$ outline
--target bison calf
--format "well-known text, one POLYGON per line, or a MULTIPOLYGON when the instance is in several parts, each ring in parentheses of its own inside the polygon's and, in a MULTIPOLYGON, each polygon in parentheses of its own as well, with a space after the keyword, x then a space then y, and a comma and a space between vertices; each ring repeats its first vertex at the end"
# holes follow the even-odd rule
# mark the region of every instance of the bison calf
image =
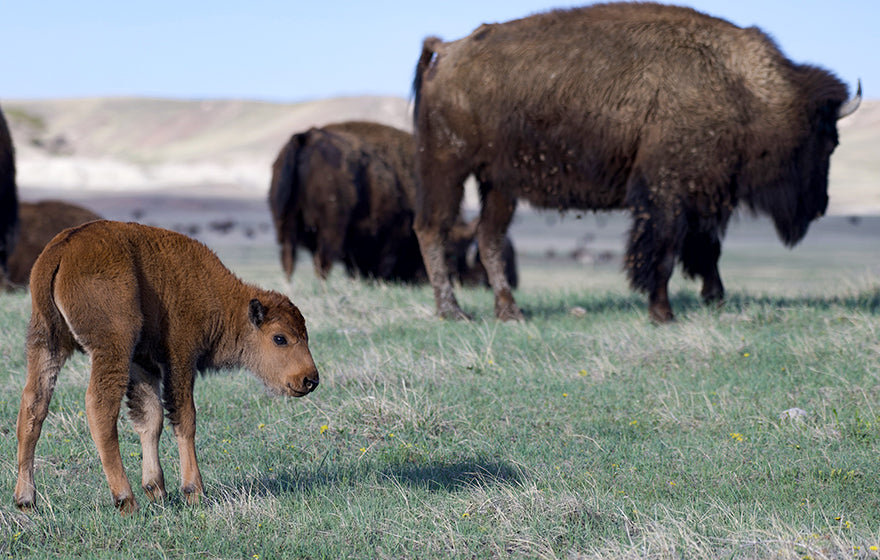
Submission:
POLYGON ((97 447, 115 504, 124 513, 135 511, 138 506, 123 468, 116 427, 122 399, 127 396, 130 415, 142 445, 142 486, 150 500, 166 497, 164 475, 157 456, 164 406, 177 440, 181 464, 181 490, 189 503, 197 502, 204 489, 195 454, 195 411, 192 391, 196 371, 216 368, 247 367, 271 389, 284 395, 302 397, 316 388, 320 379, 309 350, 305 322, 298 308, 285 296, 244 283, 234 276, 206 246, 178 233, 132 223, 97 221, 60 232, 40 255, 31 272, 32 315, 27 336, 27 376, 17 423, 18 451, 18 478, 13 497, 18 507, 26 510, 35 504, 34 453, 59 370, 75 349, 84 350, 91 358, 91 375, 86 394, 86 409, 90 431, 97 447))

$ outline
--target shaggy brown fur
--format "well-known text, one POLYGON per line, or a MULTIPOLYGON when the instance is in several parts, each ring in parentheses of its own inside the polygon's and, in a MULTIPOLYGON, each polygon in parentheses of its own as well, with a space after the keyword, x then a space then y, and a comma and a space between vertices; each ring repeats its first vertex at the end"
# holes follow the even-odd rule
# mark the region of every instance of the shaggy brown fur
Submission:
MULTIPOLYGON (((354 121, 333 124, 293 135, 274 161, 269 203, 281 251, 282 266, 289 280, 295 268, 297 246, 302 245, 312 253, 316 274, 325 279, 335 261, 343 261, 349 274, 391 281, 418 282, 427 279, 417 239, 412 228, 416 190, 415 143, 412 134, 376 123, 354 121)), ((462 283, 484 283, 487 277, 481 267, 466 259, 466 253, 474 238, 474 229, 460 222, 453 232, 455 250, 450 252, 451 270, 462 283)), ((509 282, 515 285, 517 276, 512 244, 507 238, 505 260, 509 282)))
POLYGON ((197 502, 204 489, 195 454, 195 415, 193 385, 197 371, 215 368, 247 367, 272 390, 288 396, 302 397, 316 388, 320 379, 309 350, 305 322, 298 308, 284 295, 246 284, 234 276, 206 246, 179 233, 132 223, 97 221, 60 232, 41 254, 31 272, 32 314, 27 337, 27 378, 17 422, 18 450, 18 478, 14 494, 15 503, 24 510, 34 506, 34 452, 59 371, 75 348, 87 352, 93 364, 85 401, 88 420, 116 506, 125 514, 138 508, 124 470, 118 444, 117 423, 122 398, 127 396, 130 415, 142 445, 142 487, 151 501, 166 497, 164 477, 157 453, 165 409, 177 440, 181 464, 181 491, 189 503, 197 502))
POLYGON ((65 229, 91 221, 101 219, 99 215, 83 207, 57 200, 47 200, 36 202, 21 202, 19 206, 19 236, 15 249, 11 254, 8 261, 9 279, 14 287, 26 288, 29 280, 30 272, 40 253, 56 234, 65 229))
POLYGON ((498 254, 519 197, 538 207, 558 209, 629 209, 633 217, 625 264, 633 288, 649 293, 651 319, 661 322, 673 319, 666 288, 676 260, 689 276, 702 276, 704 300, 721 301, 724 292, 717 268, 722 238, 732 211, 740 204, 771 216, 783 241, 790 246, 801 240, 811 221, 826 211, 829 156, 837 143, 836 120, 846 112, 847 87, 829 72, 788 61, 769 38, 756 28, 743 29, 693 10, 648 3, 619 3, 550 12, 502 24, 484 25, 465 38, 447 44, 433 37, 425 40, 415 76, 415 123, 421 180, 414 223, 441 317, 463 317, 448 279, 443 248, 461 200, 463 179, 473 173, 479 181, 483 203, 478 238, 484 263, 495 293, 495 314, 502 319, 523 318, 508 288, 498 254))
POLYGON ((13 144, 2 110, 0 110, 0 288, 6 283, 7 265, 8 259, 15 246, 18 227, 18 203, 16 187, 16 173, 13 144))

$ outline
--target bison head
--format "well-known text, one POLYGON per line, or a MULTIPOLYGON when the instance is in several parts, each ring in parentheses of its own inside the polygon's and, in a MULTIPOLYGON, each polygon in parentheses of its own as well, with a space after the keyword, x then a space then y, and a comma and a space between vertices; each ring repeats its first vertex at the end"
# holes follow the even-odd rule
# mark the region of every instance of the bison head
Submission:
POLYGON ((261 299, 253 299, 249 302, 248 317, 252 329, 247 351, 251 370, 272 390, 288 396, 302 397, 315 389, 319 383, 319 375, 308 347, 308 337, 303 316, 298 309, 288 298, 276 293, 271 293, 261 299))
POLYGON ((855 111, 861 100, 861 83, 855 97, 845 102, 845 96, 835 91, 813 97, 807 111, 808 121, 790 154, 790 160, 777 167, 779 175, 763 188, 752 192, 750 203, 753 209, 764 211, 772 217, 778 234, 786 246, 793 246, 803 238, 813 220, 824 215, 828 204, 828 178, 831 155, 838 144, 837 121, 855 111))

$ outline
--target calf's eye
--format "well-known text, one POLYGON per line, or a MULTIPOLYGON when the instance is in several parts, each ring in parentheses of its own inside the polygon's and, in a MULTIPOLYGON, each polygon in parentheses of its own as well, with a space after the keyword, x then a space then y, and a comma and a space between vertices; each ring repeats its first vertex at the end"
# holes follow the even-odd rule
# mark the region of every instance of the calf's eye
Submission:
POLYGON ((278 334, 277 334, 273 336, 273 342, 278 346, 284 346, 288 344, 288 341, 286 337, 282 335, 278 334))

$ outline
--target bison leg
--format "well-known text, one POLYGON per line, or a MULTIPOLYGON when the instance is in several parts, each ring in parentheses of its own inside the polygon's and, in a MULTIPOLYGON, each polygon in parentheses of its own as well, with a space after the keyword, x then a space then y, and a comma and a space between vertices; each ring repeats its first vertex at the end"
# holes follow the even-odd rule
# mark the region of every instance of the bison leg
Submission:
MULTIPOLYGON (((27 355, 27 378, 22 395, 20 409, 17 419, 17 434, 18 444, 17 453, 18 475, 14 493, 14 501, 17 507, 24 510, 30 510, 35 504, 34 461, 35 448, 41 432, 42 425, 48 413, 49 404, 53 393, 58 373, 72 351, 72 347, 52 352, 45 343, 33 341, 35 337, 31 335, 28 340, 27 355)), ((32 323, 31 329, 32 333, 36 331, 32 323)))
MULTIPOLYGON (((189 505, 193 505, 199 502, 204 492, 203 482, 197 462, 195 444, 196 416, 193 393, 194 372, 189 368, 172 365, 165 379, 165 397, 166 405, 169 411, 169 418, 177 441, 180 461, 181 491, 189 505)), ((179 364, 187 361, 178 359, 179 364)))
POLYGON ((693 233, 689 232, 685 239, 682 249, 682 266, 685 274, 690 277, 700 276, 703 281, 701 294, 703 301, 708 304, 713 303, 719 304, 723 301, 724 291, 717 264, 721 253, 721 244, 717 235, 706 233, 693 233))
POLYGON ((122 363, 115 351, 111 356, 99 351, 93 351, 91 356, 92 360, 92 369, 90 381, 86 393, 86 409, 91 435, 96 445, 115 505, 124 514, 132 513, 139 508, 125 473, 120 452, 118 434, 118 419, 122 400, 127 391, 129 376, 129 363, 122 363))
POLYGON ((515 201, 484 183, 480 186, 483 193, 483 202, 480 220, 477 230, 477 236, 481 260, 485 269, 495 297, 495 317, 503 321, 522 321, 524 317, 514 300, 506 273, 503 255, 505 244, 505 236, 516 206, 515 201))
POLYGON ((286 237, 281 243, 280 254, 282 266, 284 272, 286 276, 287 281, 290 282, 296 265, 296 252, 297 250, 296 241, 286 237))
POLYGON ((132 364, 130 381, 127 393, 131 419, 140 438, 142 451, 142 487, 150 501, 164 500, 167 496, 163 471, 159 460, 158 449, 164 421, 163 410, 159 397, 160 379, 158 371, 152 373, 136 364, 132 364))
POLYGON ((630 233, 625 260, 625 265, 633 288, 649 294, 649 315, 652 321, 658 323, 671 322, 674 318, 668 295, 668 283, 674 269, 675 259, 674 246, 672 242, 673 236, 661 224, 657 223, 659 211, 653 212, 643 208, 637 208, 634 212, 634 222, 630 233))
MULTIPOLYGON (((460 206, 464 191, 462 183, 465 177, 461 177, 459 173, 451 171, 422 173, 422 183, 416 206, 416 218, 414 226, 427 273, 434 293, 437 315, 445 319, 470 319, 460 307, 455 296, 446 257, 446 247, 449 237, 449 233, 460 211, 460 206)), ((421 153, 424 158, 431 150, 427 149, 421 153)), ((428 163, 422 162, 422 169, 428 169, 428 163)), ((460 167, 456 164, 447 168, 454 169, 460 167)))

